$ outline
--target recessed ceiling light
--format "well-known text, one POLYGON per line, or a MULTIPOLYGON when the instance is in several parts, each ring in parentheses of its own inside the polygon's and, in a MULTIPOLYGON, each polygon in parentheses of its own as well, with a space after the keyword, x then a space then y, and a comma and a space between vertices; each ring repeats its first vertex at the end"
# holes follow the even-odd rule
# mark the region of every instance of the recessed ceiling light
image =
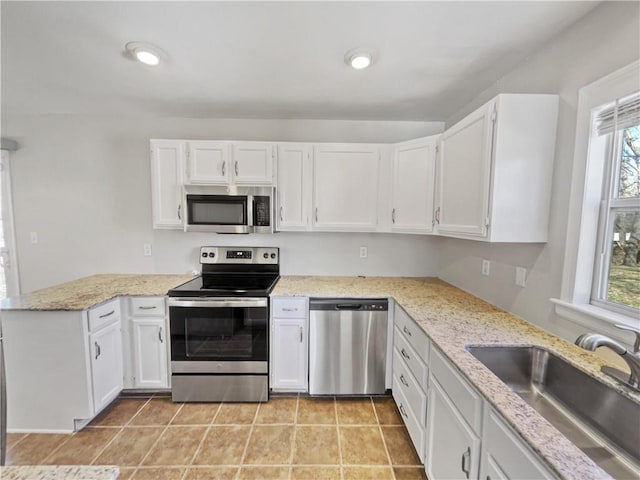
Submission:
POLYGON ((344 59, 346 64, 351 66, 352 68, 360 70, 368 67, 373 64, 374 60, 374 51, 370 49, 360 48, 356 48, 348 51, 345 55, 344 59))
POLYGON ((125 45, 126 52, 133 58, 147 65, 152 66, 158 65, 165 56, 162 50, 152 45, 141 42, 130 42, 125 45))

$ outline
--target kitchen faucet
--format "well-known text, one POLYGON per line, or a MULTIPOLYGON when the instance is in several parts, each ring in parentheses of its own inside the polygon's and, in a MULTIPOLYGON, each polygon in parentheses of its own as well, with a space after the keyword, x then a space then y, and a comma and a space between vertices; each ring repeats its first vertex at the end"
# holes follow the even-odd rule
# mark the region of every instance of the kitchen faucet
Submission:
POLYGON ((630 352, 626 347, 614 340, 604 335, 595 333, 586 333, 581 335, 576 339, 575 344, 590 351, 594 351, 599 347, 607 347, 611 349, 620 356, 628 365, 631 371, 630 376, 624 372, 615 368, 607 366, 602 366, 601 371, 636 390, 640 391, 640 329, 616 324, 617 328, 635 333, 636 337, 634 345, 634 351, 630 352))

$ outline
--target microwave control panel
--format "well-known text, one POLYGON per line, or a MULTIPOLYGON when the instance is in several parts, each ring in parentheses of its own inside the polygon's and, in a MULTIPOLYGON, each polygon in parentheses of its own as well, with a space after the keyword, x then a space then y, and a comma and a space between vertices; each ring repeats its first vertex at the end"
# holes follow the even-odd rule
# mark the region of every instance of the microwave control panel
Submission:
POLYGON ((254 226, 263 226, 267 227, 270 226, 270 196, 254 196, 254 226))

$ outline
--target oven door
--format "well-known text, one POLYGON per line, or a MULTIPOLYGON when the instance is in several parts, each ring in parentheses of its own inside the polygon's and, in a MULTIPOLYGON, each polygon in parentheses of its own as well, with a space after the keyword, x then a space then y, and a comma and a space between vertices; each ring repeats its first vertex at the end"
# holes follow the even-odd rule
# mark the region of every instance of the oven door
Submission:
POLYGON ((171 367, 173 373, 268 373, 268 327, 269 311, 267 298, 197 298, 170 298, 168 302, 169 310, 171 345, 171 367))

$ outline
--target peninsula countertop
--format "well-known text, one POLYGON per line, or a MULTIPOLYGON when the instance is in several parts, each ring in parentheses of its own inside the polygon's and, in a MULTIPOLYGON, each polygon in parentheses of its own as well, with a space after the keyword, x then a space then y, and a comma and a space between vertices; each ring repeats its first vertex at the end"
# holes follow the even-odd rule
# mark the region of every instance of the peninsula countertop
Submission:
POLYGON ((105 302, 117 296, 164 296, 168 290, 193 278, 193 275, 159 274, 98 274, 57 285, 0 301, 0 310, 40 310, 71 311, 84 310, 105 302))
POLYGON ((640 395, 621 386, 601 373, 602 360, 597 356, 543 330, 505 311, 438 279, 432 278, 283 276, 275 287, 272 296, 347 297, 391 297, 421 326, 432 342, 451 362, 474 388, 478 390, 528 444, 563 478, 579 480, 610 478, 605 472, 466 350, 466 345, 539 345, 551 351, 635 401, 640 403, 640 395))

